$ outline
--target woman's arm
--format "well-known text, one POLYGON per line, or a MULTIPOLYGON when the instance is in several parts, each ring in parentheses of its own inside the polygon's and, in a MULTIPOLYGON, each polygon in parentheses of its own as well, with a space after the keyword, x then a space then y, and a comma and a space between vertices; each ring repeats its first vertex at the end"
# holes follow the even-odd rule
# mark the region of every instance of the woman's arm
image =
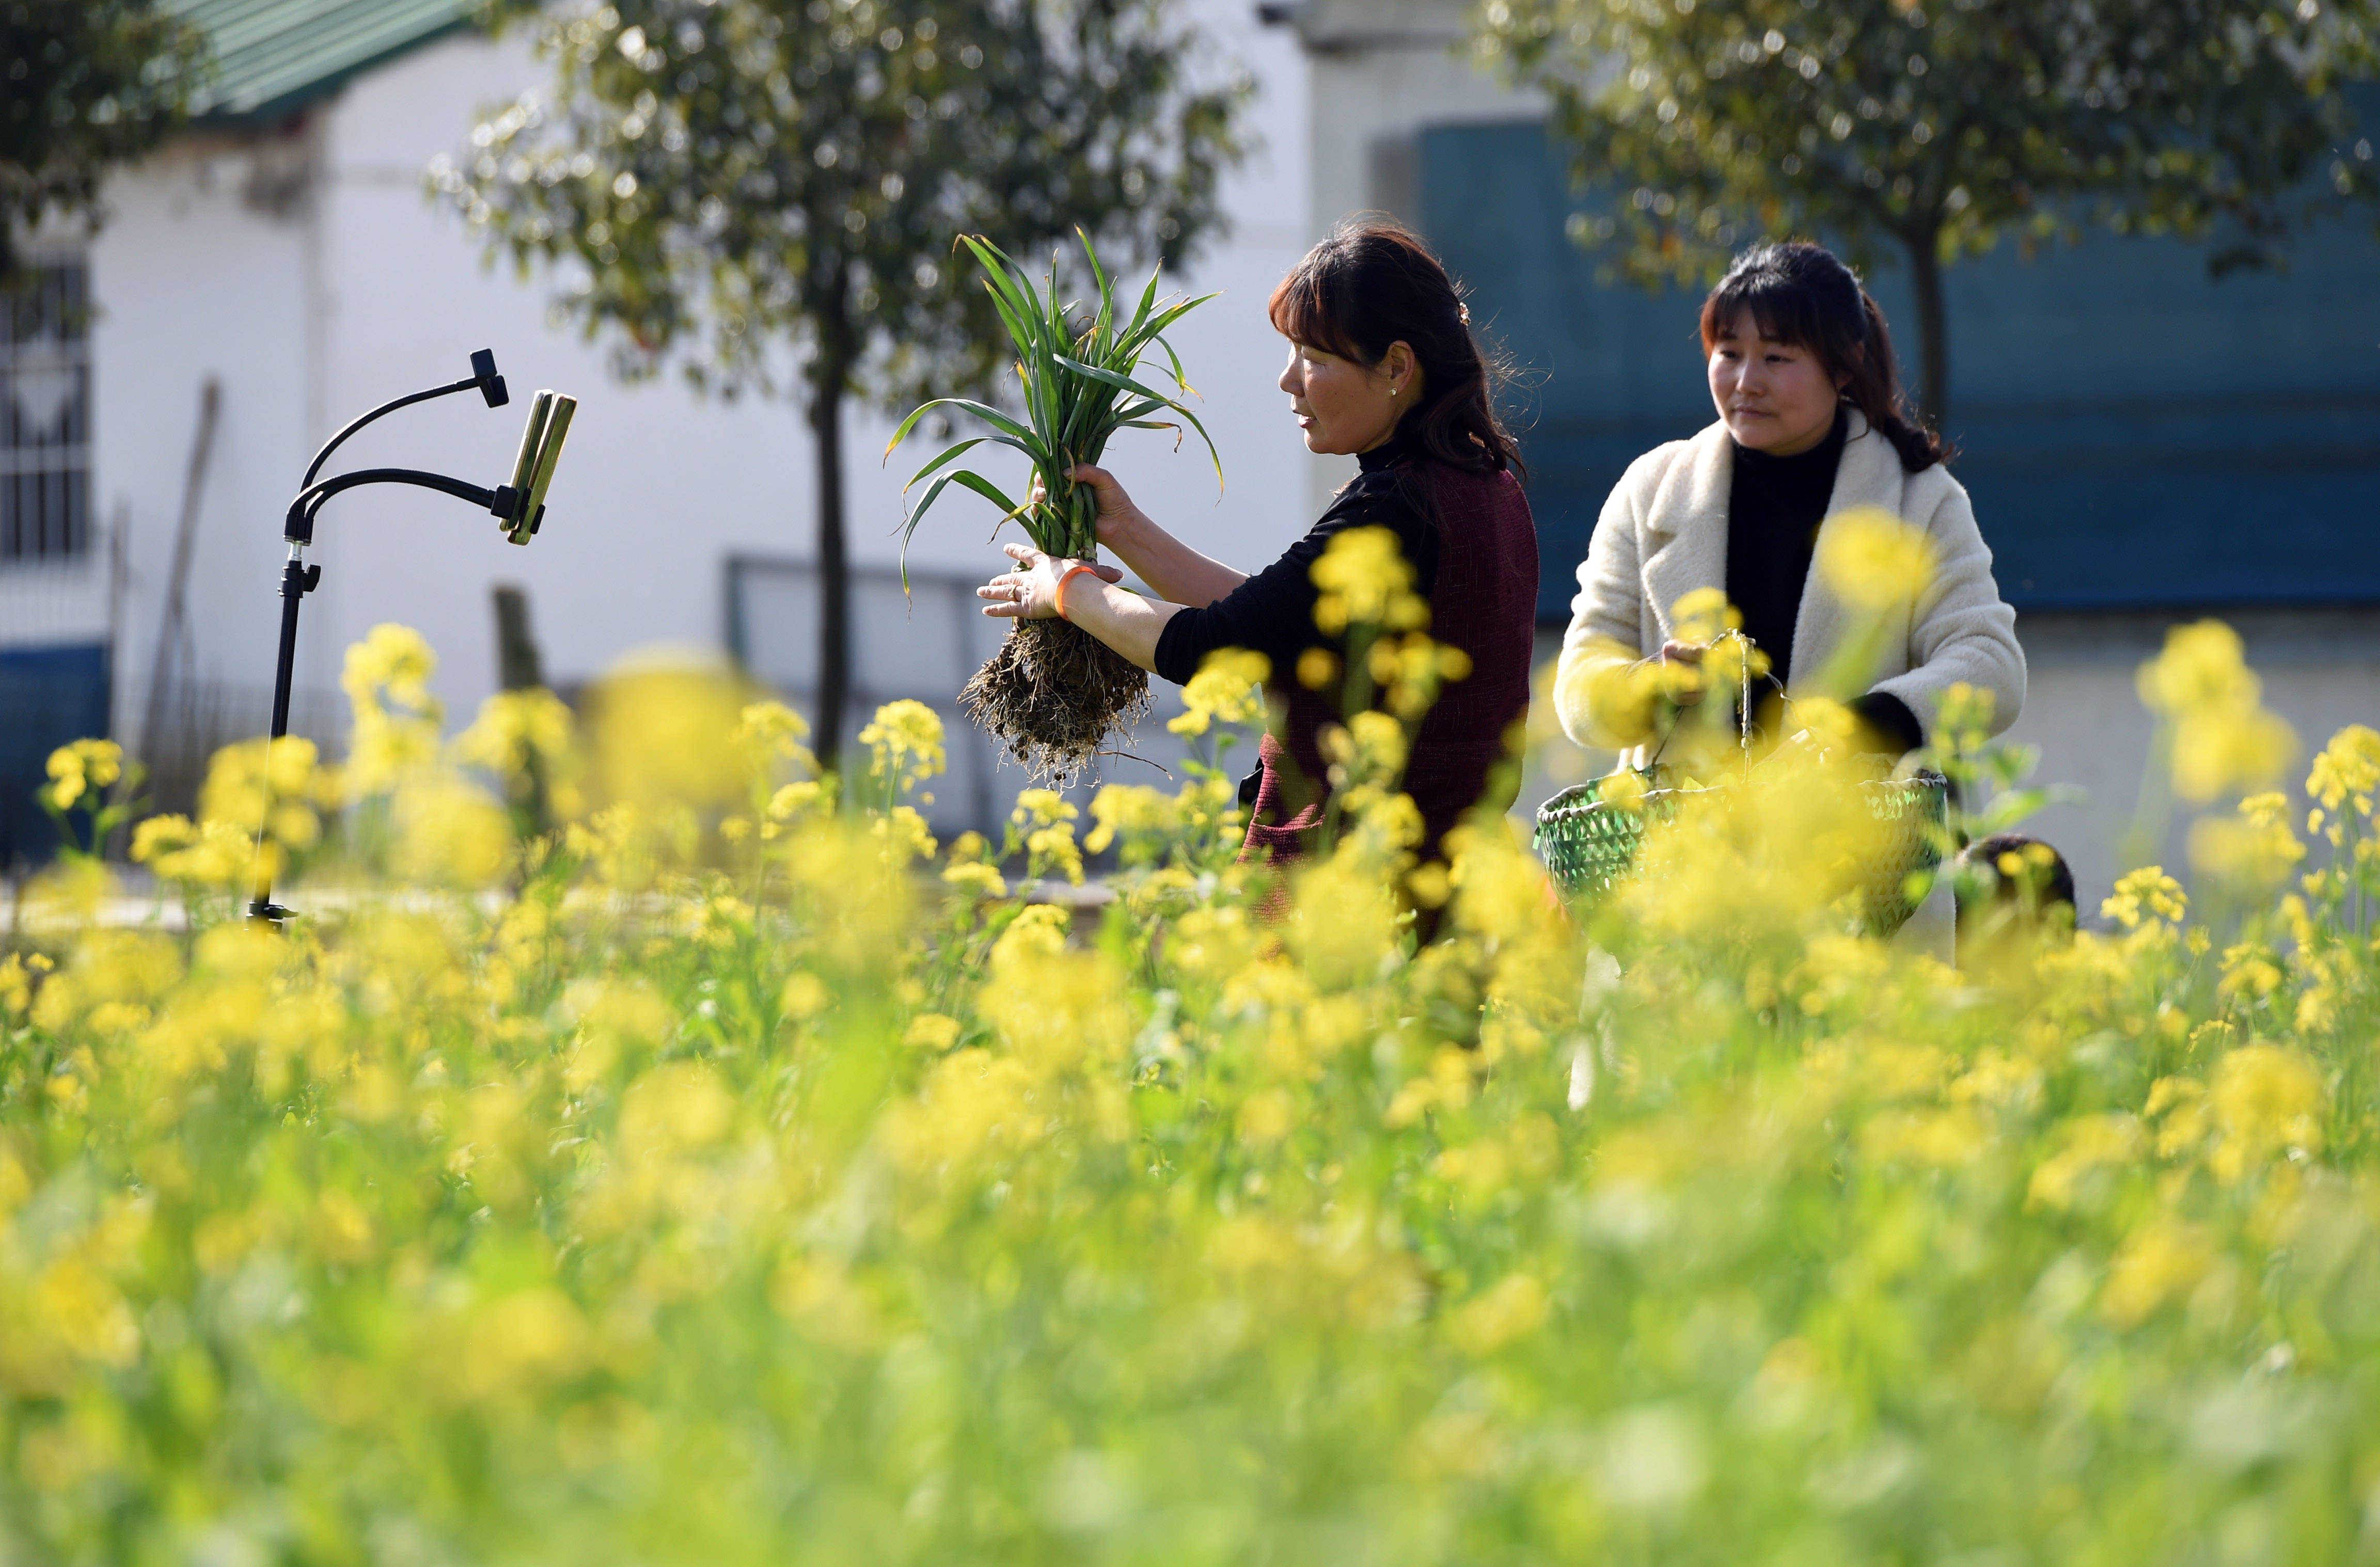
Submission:
MULTIPOLYGON (((1132 500, 1110 472, 1086 464, 1074 471, 1075 481, 1091 485, 1099 502, 1097 538, 1164 601, 1177 605, 1204 606, 1220 600, 1246 579, 1245 575, 1184 544, 1149 518, 1132 500)), ((1073 613, 1071 589, 1068 613, 1073 613)))
POLYGON ((1148 599, 1115 585, 1115 568, 1094 565, 1066 577, 1071 568, 1087 564, 1048 555, 1027 545, 1013 543, 1003 547, 1019 566, 977 590, 988 601, 984 613, 994 618, 1042 619, 1056 616, 1062 580, 1065 617, 1142 669, 1154 671, 1157 644, 1167 623, 1183 611, 1183 605, 1148 599))
POLYGON ((1909 672, 1876 683, 1874 691, 1897 698, 1912 711, 1930 739, 1940 697, 1954 684, 1963 683, 1994 696, 1993 734, 2002 732, 2017 718, 2027 691, 2027 667, 2015 630, 2016 613, 2003 600, 1993 574, 1991 554, 1981 535, 1964 490, 1953 482, 1925 525, 1938 556, 1935 577, 1913 608, 1909 635, 1909 672))
MULTIPOLYGON (((1311 568, 1339 533, 1354 527, 1378 527, 1392 531, 1414 571, 1414 585, 1425 596, 1434 589, 1439 545, 1436 530, 1398 485, 1360 481, 1348 487, 1321 520, 1275 561, 1209 603, 1193 606, 1145 599, 1109 586, 1122 577, 1114 568, 1096 567, 1101 585, 1078 573, 1065 587, 1065 614, 1125 656, 1172 682, 1187 683, 1211 651, 1232 647, 1263 654, 1284 678, 1305 650, 1332 642, 1313 622, 1317 592, 1311 568), (1078 609, 1077 594, 1096 585, 1105 591, 1085 595, 1086 607, 1078 609)), ((1034 618, 1055 613, 1054 595, 1057 579, 1078 561, 1050 561, 1024 544, 1005 547, 1020 567, 978 590, 992 616, 1034 618)))
POLYGON ((1619 751, 1650 740, 1653 730, 1652 685, 1633 676, 1645 651, 1640 646, 1643 587, 1631 492, 1636 474, 1633 468, 1609 496, 1592 538, 1587 557, 1578 569, 1579 591, 1572 601, 1572 619, 1564 638, 1554 688, 1556 711, 1565 733, 1580 745, 1619 751))

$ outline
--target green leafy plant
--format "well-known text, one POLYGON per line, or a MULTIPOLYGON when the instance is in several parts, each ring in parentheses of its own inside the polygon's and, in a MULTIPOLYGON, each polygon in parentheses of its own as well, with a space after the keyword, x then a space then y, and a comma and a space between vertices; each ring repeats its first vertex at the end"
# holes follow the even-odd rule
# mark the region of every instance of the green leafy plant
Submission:
POLYGON ((1196 395, 1164 332, 1213 295, 1159 304, 1160 271, 1153 272, 1128 322, 1119 321, 1117 291, 1087 236, 1080 237, 1099 295, 1097 313, 1087 322, 1069 320, 1070 306, 1061 304, 1054 258, 1046 295, 1022 267, 985 237, 969 235, 960 240, 985 273, 985 283, 1014 346, 1026 412, 1021 419, 979 401, 956 397, 930 400, 908 415, 887 446, 887 459, 929 413, 954 407, 992 427, 993 433, 961 440, 945 448, 914 475, 904 492, 935 479, 904 520, 904 553, 926 513, 953 482, 976 492, 1021 522, 1038 548, 1055 556, 1089 559, 1096 555, 1096 500, 1070 477, 1075 466, 1098 463, 1110 439, 1123 428, 1173 430, 1180 440, 1181 425, 1150 417, 1162 411, 1177 415, 1205 441, 1220 483, 1220 459, 1201 422, 1180 399, 1155 391, 1135 378, 1150 349, 1162 349, 1179 393, 1196 395), (944 470, 959 457, 990 442, 1026 455, 1046 494, 1017 503, 985 477, 967 469, 944 470))
MULTIPOLYGON (((1077 231, 1098 293, 1095 311, 1062 300, 1054 257, 1044 290, 1020 264, 985 237, 965 236, 959 241, 983 269, 986 287, 1013 343, 1023 403, 1021 417, 972 398, 946 397, 925 402, 905 419, 886 447, 886 460, 930 413, 955 408, 990 426, 991 432, 954 441, 912 475, 905 492, 931 480, 904 520, 904 557, 923 516, 953 483, 979 494, 1024 527, 1036 547, 1053 556, 1091 560, 1097 554, 1096 496, 1071 477, 1077 466, 1099 462, 1112 435, 1125 428, 1173 431, 1178 445, 1188 429, 1201 436, 1221 483, 1220 457, 1204 426, 1182 398, 1196 395, 1165 332, 1214 295, 1160 301, 1160 268, 1153 272, 1128 320, 1120 311, 1117 288, 1087 234, 1077 231), (1009 447, 1029 459, 1038 486, 1018 502, 982 474, 952 465, 986 443, 1009 447), (1161 351, 1178 395, 1158 392, 1139 378, 1145 358, 1161 351)), ((1058 783, 1074 777, 1148 706, 1147 674, 1066 622, 1019 620, 1008 640, 961 693, 969 713, 1038 774, 1058 783)))

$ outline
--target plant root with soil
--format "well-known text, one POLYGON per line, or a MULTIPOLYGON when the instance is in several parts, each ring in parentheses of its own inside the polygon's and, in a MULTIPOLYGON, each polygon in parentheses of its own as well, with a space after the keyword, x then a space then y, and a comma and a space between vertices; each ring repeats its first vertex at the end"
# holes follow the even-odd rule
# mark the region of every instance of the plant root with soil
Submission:
POLYGON ((960 694, 961 708, 1036 779, 1054 788, 1066 788, 1088 771, 1096 758, 1129 737, 1134 725, 1152 709, 1148 674, 1076 626, 1060 619, 1018 621, 997 653, 968 682, 960 694))

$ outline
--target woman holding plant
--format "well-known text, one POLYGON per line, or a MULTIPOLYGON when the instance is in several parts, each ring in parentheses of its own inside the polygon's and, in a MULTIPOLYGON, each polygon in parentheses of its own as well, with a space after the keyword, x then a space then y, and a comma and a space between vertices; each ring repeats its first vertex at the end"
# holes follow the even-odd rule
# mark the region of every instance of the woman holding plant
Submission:
POLYGON ((1538 564, 1534 524, 1520 485, 1518 451, 1494 408, 1488 367, 1468 331, 1469 311, 1442 266, 1412 235, 1377 222, 1345 227, 1311 251, 1273 293, 1269 314, 1292 348, 1281 381, 1309 451, 1357 456, 1361 469, 1308 533, 1253 577, 1207 556, 1158 525, 1103 468, 1081 466, 1072 476, 1097 494, 1097 538, 1159 595, 1148 599, 1118 587, 1120 570, 1011 544, 1016 568, 978 589, 990 615, 1032 619, 1062 616, 1139 667, 1184 684, 1214 650, 1238 647, 1267 656, 1277 724, 1262 744, 1246 846, 1278 863, 1302 854, 1325 820, 1331 784, 1325 735, 1343 714, 1322 692, 1343 689, 1348 628, 1318 629, 1316 566, 1337 537, 1363 528, 1388 530, 1409 571, 1409 591, 1427 602, 1429 636, 1462 657, 1442 661, 1466 672, 1430 707, 1412 735, 1402 783, 1423 817, 1422 858, 1433 858, 1445 833, 1474 805, 1510 806, 1518 771, 1507 765, 1526 711, 1538 564))
POLYGON ((1992 697, 1993 733, 2013 721, 2025 695, 2026 666, 1964 488, 1947 472, 1943 443, 1905 417, 1886 319, 1849 268, 1819 245, 1798 242, 1758 246, 1742 255, 1705 302, 1700 329, 1718 421, 1689 440, 1670 443, 1637 459, 1611 493, 1594 533, 1560 659, 1555 698, 1564 730, 1582 745, 1623 751, 1656 742, 1656 695, 1693 702, 1712 628, 1682 623, 1680 603, 1712 605, 1722 592, 1780 689, 1839 698, 1858 724, 1858 749, 1899 756, 1927 743, 1942 695, 1961 682, 1992 697))

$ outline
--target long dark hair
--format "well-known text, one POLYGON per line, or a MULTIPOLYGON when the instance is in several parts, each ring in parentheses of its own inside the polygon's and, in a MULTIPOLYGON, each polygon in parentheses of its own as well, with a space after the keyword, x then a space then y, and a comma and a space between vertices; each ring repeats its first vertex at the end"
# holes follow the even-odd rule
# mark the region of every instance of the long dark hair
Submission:
POLYGON ((1429 455, 1459 468, 1482 473, 1511 470, 1525 480, 1526 468, 1494 405, 1494 389, 1504 378, 1501 367, 1483 353, 1468 329, 1469 310, 1446 269, 1417 237, 1390 221, 1357 220, 1343 225, 1306 254, 1275 289, 1268 309, 1272 324, 1292 341, 1372 367, 1400 340, 1409 345, 1423 371, 1422 399, 1399 420, 1399 434, 1414 436, 1429 455))
POLYGON ((1913 419, 1901 392, 1886 318, 1851 269, 1826 248, 1804 240, 1760 244, 1740 254, 1706 300, 1701 316, 1701 336, 1706 357, 1741 312, 1750 310, 1766 338, 1808 349, 1876 431, 1895 445, 1905 470, 1913 473, 1949 460, 1954 454, 1939 435, 1913 419))

